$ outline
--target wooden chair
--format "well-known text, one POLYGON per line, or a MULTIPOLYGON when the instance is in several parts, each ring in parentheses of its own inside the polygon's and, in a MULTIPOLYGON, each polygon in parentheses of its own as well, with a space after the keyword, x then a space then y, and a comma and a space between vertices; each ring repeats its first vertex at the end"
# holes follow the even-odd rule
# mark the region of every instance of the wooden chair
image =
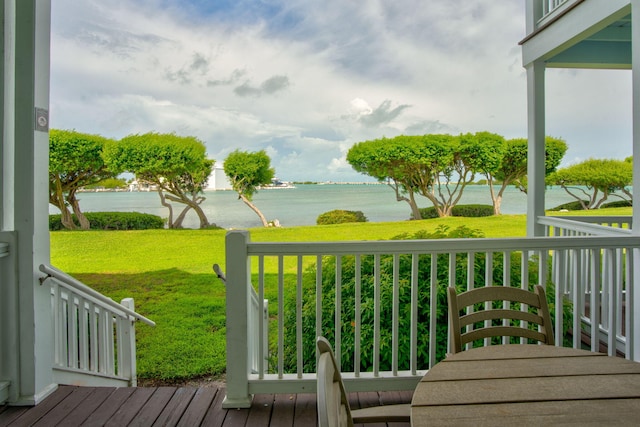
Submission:
POLYGON ((522 337, 554 346, 553 330, 544 288, 537 284, 533 292, 514 287, 496 286, 477 288, 458 294, 453 286, 448 288, 449 325, 452 343, 451 352, 456 353, 460 352, 465 344, 481 339, 495 337, 522 337), (512 309, 510 304, 506 310, 502 305, 498 308, 485 308, 483 303, 482 309, 468 314, 460 315, 461 311, 467 312, 467 307, 472 307, 476 304, 495 301, 524 303, 535 309, 535 313, 518 309, 512 309), (529 328, 525 327, 501 324, 500 326, 485 326, 485 320, 507 319, 528 322, 529 328), (481 323, 481 327, 473 328, 476 323, 481 323), (467 330, 467 325, 472 325, 471 330, 467 330))
POLYGON ((352 427, 355 423, 410 422, 410 404, 385 405, 355 410, 351 410, 341 375, 329 342, 323 337, 317 337, 317 346, 320 353, 317 369, 317 403, 319 427, 352 427))

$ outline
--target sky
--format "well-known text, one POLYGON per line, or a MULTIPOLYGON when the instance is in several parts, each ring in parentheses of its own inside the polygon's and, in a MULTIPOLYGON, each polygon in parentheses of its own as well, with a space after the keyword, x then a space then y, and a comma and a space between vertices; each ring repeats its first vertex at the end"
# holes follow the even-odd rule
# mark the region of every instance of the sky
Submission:
MULTIPOLYGON (((457 0, 57 0, 52 2, 51 79, 50 119, 52 129, 71 129, 117 139, 128 135, 155 132, 194 136, 206 144, 208 156, 221 164, 230 152, 266 150, 280 180, 353 182, 373 180, 354 171, 345 159, 349 148, 357 142, 385 137, 439 133, 495 132, 508 139, 527 136, 526 77, 518 42, 525 37, 525 1, 457 0)), ((622 158, 631 155, 631 71, 577 70, 550 70, 546 71, 547 134, 565 139, 569 147, 562 167, 590 158, 622 158)))

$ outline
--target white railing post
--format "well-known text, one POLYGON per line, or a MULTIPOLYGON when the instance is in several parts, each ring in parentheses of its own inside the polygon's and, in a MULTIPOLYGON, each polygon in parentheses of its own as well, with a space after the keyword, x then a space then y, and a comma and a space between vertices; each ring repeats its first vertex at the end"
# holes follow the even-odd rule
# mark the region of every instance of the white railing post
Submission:
MULTIPOLYGON (((130 378, 130 387, 137 387, 136 343, 135 319, 127 318, 120 318, 122 339, 118 344, 122 350, 118 362, 121 364, 119 368, 119 373, 123 376, 130 378)), ((125 306, 132 311, 135 311, 134 298, 126 298, 121 301, 121 305, 125 306)))
POLYGON ((249 393, 249 387, 248 378, 250 370, 248 353, 249 349, 248 338, 248 317, 250 301, 250 266, 247 248, 250 239, 248 231, 234 230, 227 233, 226 238, 226 330, 227 370, 226 374, 227 392, 223 404, 223 408, 247 408, 251 406, 252 397, 249 393))

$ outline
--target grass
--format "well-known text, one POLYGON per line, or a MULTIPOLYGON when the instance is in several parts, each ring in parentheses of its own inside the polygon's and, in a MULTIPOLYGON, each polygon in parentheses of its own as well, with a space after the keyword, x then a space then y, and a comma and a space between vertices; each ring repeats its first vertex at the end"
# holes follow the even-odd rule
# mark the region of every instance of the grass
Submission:
MULTIPOLYGON (((224 241, 226 230, 145 230, 141 231, 63 231, 51 233, 51 256, 52 264, 118 302, 125 297, 134 297, 137 311, 156 322, 155 329, 140 323, 137 328, 138 358, 138 378, 177 381, 198 377, 223 378, 225 370, 225 288, 212 272, 211 264, 225 265, 224 241)), ((379 240, 388 239, 403 233, 414 233, 419 230, 433 231, 442 223, 454 229, 461 225, 482 231, 486 237, 521 237, 526 235, 526 217, 522 215, 505 215, 495 217, 473 218, 454 218, 386 223, 359 223, 340 225, 281 228, 258 228, 250 230, 252 241, 316 241, 379 240)), ((631 215, 631 208, 599 210, 597 215, 631 215)))

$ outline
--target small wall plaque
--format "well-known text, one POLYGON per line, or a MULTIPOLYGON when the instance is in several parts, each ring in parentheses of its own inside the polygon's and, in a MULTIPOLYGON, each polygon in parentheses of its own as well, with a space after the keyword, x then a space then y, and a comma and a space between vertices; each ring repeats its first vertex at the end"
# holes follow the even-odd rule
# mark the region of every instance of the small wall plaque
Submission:
POLYGON ((49 113, 47 109, 39 108, 35 107, 35 130, 37 131, 48 132, 49 128, 49 113))

